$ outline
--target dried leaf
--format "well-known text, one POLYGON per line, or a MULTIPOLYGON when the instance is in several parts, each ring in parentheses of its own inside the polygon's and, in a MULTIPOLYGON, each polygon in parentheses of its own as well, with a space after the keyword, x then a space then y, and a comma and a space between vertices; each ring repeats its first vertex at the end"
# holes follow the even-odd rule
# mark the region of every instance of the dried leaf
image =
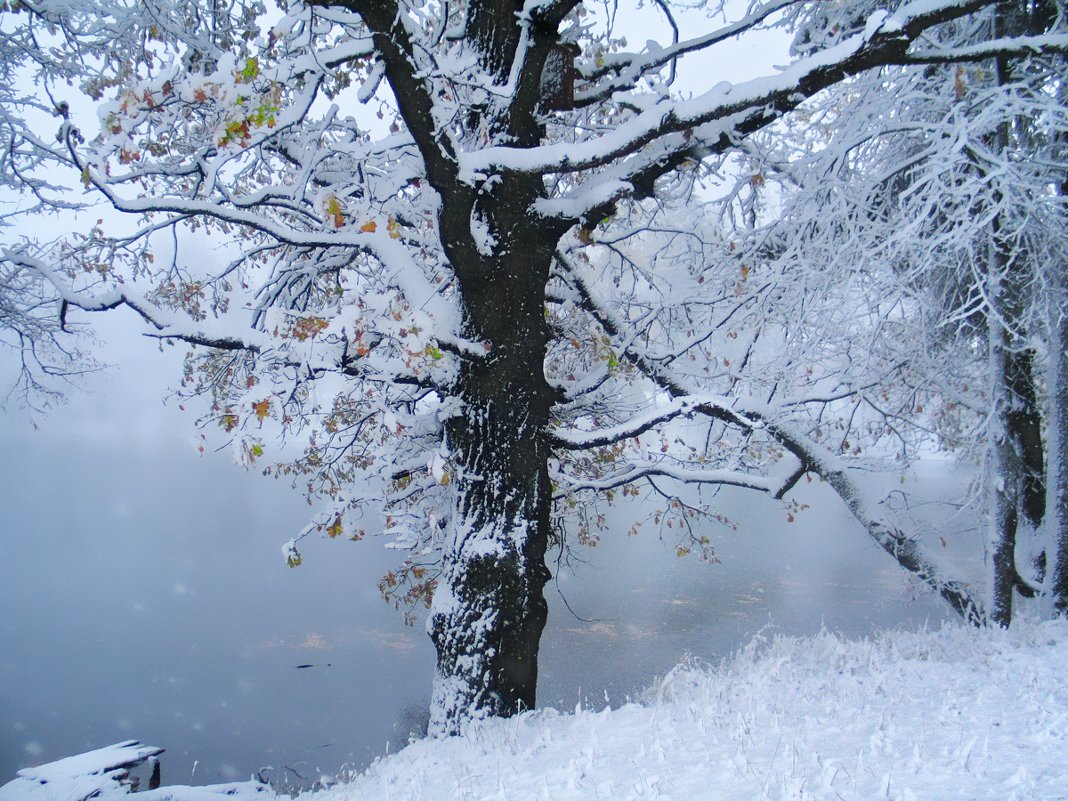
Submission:
POLYGON ((345 220, 340 200, 334 194, 329 196, 326 206, 326 210, 328 217, 332 217, 335 228, 339 228, 343 226, 345 220))
POLYGON ((343 533, 343 529, 341 516, 337 515, 331 525, 326 528, 326 532, 331 539, 335 538, 343 533))
POLYGON ((387 229, 389 237, 393 239, 401 239, 401 232, 400 226, 393 216, 389 216, 387 224, 387 229))

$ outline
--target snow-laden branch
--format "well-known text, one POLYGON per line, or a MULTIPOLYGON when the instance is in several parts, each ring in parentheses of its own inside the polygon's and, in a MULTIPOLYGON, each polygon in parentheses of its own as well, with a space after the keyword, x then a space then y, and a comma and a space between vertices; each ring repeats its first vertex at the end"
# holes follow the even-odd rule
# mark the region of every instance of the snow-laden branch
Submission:
MULTIPOLYGON (((320 348, 308 353, 297 353, 292 342, 287 343, 251 326, 241 327, 242 335, 235 334, 237 327, 223 319, 205 320, 191 326, 186 318, 150 302, 145 296, 120 285, 98 292, 81 291, 73 288, 69 279, 46 261, 28 254, 24 249, 5 248, 0 251, 0 261, 31 270, 45 278, 53 289, 59 304, 58 318, 61 329, 65 328, 69 308, 90 312, 106 312, 122 307, 129 308, 152 328, 143 335, 153 339, 175 341, 219 351, 237 351, 264 357, 276 365, 299 369, 304 377, 315 378, 327 373, 338 373, 353 377, 369 377, 362 363, 364 357, 350 352, 346 339, 341 348, 320 348)), ((415 377, 407 372, 387 377, 395 383, 436 388, 435 382, 429 377, 415 377)), ((475 343, 449 343, 454 349, 464 346, 476 354, 485 354, 475 343)), ((378 380, 387 378, 378 374, 378 380)))
POLYGON ((945 48, 929 48, 908 53, 899 63, 904 64, 955 64, 979 61, 1000 57, 1009 58, 1021 58, 1034 55, 1068 52, 1068 35, 1049 34, 1035 36, 1005 37, 968 46, 945 48))
MULTIPOLYGON (((584 450, 611 445, 653 430, 670 421, 691 415, 696 407, 708 402, 710 398, 706 396, 696 395, 673 398, 644 415, 615 426, 598 428, 590 431, 583 431, 575 429, 556 429, 553 434, 557 447, 567 450, 584 450)), ((716 398, 713 402, 726 404, 728 400, 716 398)))
POLYGON ((32 256, 21 249, 3 248, 0 252, 0 260, 32 270, 48 280, 61 304, 60 313, 61 325, 65 320, 68 306, 89 312, 102 312, 124 307, 131 309, 156 330, 153 336, 164 339, 174 339, 223 350, 243 350, 256 354, 270 346, 269 337, 261 332, 250 331, 251 337, 237 338, 230 333, 232 329, 227 327, 224 335, 215 335, 201 328, 184 330, 176 315, 169 315, 140 296, 121 286, 90 294, 72 288, 69 279, 45 260, 32 256))
POLYGON ((752 473, 726 469, 718 470, 714 469, 704 470, 684 468, 662 464, 629 464, 619 470, 599 479, 577 479, 558 473, 553 476, 561 491, 554 497, 563 498, 570 493, 584 491, 603 491, 618 488, 648 478, 667 478, 681 483, 739 487, 775 495, 783 484, 783 480, 752 473))
MULTIPOLYGON (((583 142, 550 144, 532 148, 493 146, 460 155, 460 174, 469 178, 501 172, 560 174, 580 172, 619 162, 653 145, 658 160, 665 161, 679 150, 692 150, 696 138, 704 155, 723 151, 732 146, 737 138, 762 128, 819 91, 847 77, 884 64, 900 63, 912 43, 929 27, 956 19, 991 3, 978 0, 918 0, 903 6, 890 17, 883 12, 873 15, 865 29, 832 46, 802 58, 775 75, 734 84, 724 82, 689 100, 658 99, 651 104, 635 99, 642 111, 603 135, 583 142), (679 134, 687 134, 682 140, 669 143, 660 140, 679 134)), ((1030 38, 1018 46, 1018 54, 1034 53, 1038 38, 1030 38)), ((1063 45, 1058 36, 1048 40, 1051 48, 1060 49, 1063 45)))
MULTIPOLYGON (((580 303, 614 342, 620 343, 621 356, 675 402, 687 405, 685 410, 752 432, 759 431, 770 437, 797 460, 797 467, 788 474, 775 480, 765 477, 736 482, 737 475, 718 476, 724 483, 751 487, 781 498, 807 472, 823 478, 839 496, 870 537, 903 568, 923 581, 942 596, 965 620, 981 620, 981 606, 965 583, 945 577, 942 571, 924 553, 917 541, 894 525, 867 492, 849 464, 790 423, 784 413, 788 407, 710 396, 702 397, 700 403, 689 403, 698 396, 686 380, 662 360, 651 359, 638 340, 625 335, 627 324, 615 315, 608 304, 601 300, 581 264, 558 252, 558 259, 579 295, 580 303)), ((628 483, 625 479, 630 470, 640 472, 645 467, 633 467, 612 476, 590 482, 593 489, 602 479, 612 486, 628 483)), ((716 478, 715 471, 707 471, 708 479, 716 478)), ((679 480, 698 480, 679 475, 679 480)))
POLYGON ((643 76, 653 73, 685 55, 704 50, 749 31, 776 13, 790 6, 797 4, 803 0, 773 0, 752 11, 742 18, 711 33, 683 41, 679 41, 667 47, 655 46, 651 41, 647 52, 639 54, 610 54, 603 57, 603 65, 583 75, 591 84, 575 92, 576 106, 581 107, 610 98, 615 92, 631 90, 643 76))
POLYGON ((407 15, 394 0, 368 0, 362 3, 351 0, 323 0, 323 6, 342 6, 358 14, 370 30, 376 50, 383 59, 385 74, 409 131, 416 143, 422 156, 430 183, 441 190, 450 186, 456 181, 456 148, 445 120, 441 118, 427 81, 422 75, 416 35, 411 29, 407 15))

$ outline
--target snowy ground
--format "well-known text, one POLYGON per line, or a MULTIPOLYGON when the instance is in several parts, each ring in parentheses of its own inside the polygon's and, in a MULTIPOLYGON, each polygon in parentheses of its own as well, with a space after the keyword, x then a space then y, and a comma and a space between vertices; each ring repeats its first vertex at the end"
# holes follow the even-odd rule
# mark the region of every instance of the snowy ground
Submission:
MULTIPOLYGON (((816 637, 758 640, 718 667, 682 665, 649 690, 643 700, 613 711, 581 709, 572 714, 542 711, 474 726, 464 737, 438 741, 422 740, 374 764, 362 775, 307 797, 309 801, 483 801, 624 801, 628 799, 735 801, 754 799, 992 799, 1068 799, 1068 621, 1016 625, 1012 631, 982 631, 954 626, 935 632, 885 634, 870 641, 847 641, 827 633, 816 637)), ((146 801, 206 799, 211 789, 166 787, 138 795, 146 801)), ((15 781, 0 790, 1 801, 35 797, 15 781)), ((225 788, 239 797, 265 797, 249 784, 225 788)))
POLYGON ((828 634, 812 638, 782 638, 754 644, 715 670, 683 665, 648 692, 644 705, 630 704, 615 711, 542 712, 480 726, 465 737, 441 742, 422 741, 377 764, 350 784, 322 794, 319 799, 485 799, 532 800, 719 799, 1068 799, 1068 621, 982 634, 956 626, 937 633, 883 635, 875 641, 849 642, 828 634))

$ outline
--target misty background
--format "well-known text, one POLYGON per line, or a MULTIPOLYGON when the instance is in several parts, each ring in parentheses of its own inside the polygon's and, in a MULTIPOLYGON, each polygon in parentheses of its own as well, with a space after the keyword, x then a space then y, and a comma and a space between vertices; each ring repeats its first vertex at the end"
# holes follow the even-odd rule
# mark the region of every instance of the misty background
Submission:
MULTIPOLYGON (((412 628, 378 596, 377 580, 400 559, 372 536, 359 543, 311 538, 302 541, 303 565, 287 569, 280 547, 306 523, 312 510, 290 484, 235 467, 228 452, 198 454, 193 415, 161 400, 180 375, 181 348, 163 348, 139 335, 130 319, 105 314, 97 352, 114 367, 83 379, 64 405, 41 417, 8 400, 0 421, 0 783, 14 777, 15 770, 129 738, 164 747, 163 782, 209 783, 247 778, 258 770, 267 779, 298 781, 366 766, 375 757, 401 748, 424 723, 434 665, 433 649, 420 621, 412 628)), ((812 506, 789 524, 784 506, 752 493, 723 491, 715 503, 739 528, 710 527, 720 565, 675 556, 675 542, 645 524, 637 537, 626 535, 631 522, 646 512, 624 503, 610 511, 610 531, 595 549, 579 548, 547 588, 551 614, 541 649, 540 705, 558 707, 621 705, 688 655, 715 662, 758 635, 813 633, 823 627, 857 637, 885 627, 935 625, 948 616, 945 607, 871 544, 831 493, 812 483, 800 497, 812 506)), ((4 379, 10 384, 14 361, 3 352, 4 379)))

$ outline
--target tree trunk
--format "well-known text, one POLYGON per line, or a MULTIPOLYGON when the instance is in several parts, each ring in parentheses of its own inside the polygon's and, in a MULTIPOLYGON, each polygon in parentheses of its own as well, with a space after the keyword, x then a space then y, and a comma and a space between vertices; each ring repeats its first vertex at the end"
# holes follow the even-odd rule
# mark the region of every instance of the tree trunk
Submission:
POLYGON ((1060 614, 1068 614, 1068 280, 1063 271, 1055 277, 1055 286, 1052 295, 1050 318, 1050 377, 1049 381, 1050 409, 1048 434, 1050 494, 1047 524, 1051 529, 1053 545, 1052 562, 1052 591, 1054 607, 1060 614))
POLYGON ((1004 627, 1010 625, 1013 609, 1013 593, 1016 583, 1015 551, 1022 466, 1009 427, 1007 413, 1012 404, 1010 372, 1012 357, 1007 341, 1007 333, 999 324, 992 321, 990 335, 990 357, 994 374, 993 407, 987 472, 989 511, 987 553, 989 583, 988 621, 1004 627))
MULTIPOLYGON (((1029 257, 1007 238, 999 212, 992 220, 988 280, 991 313, 987 317, 992 386, 988 481, 989 513, 987 554, 990 583, 989 622, 1007 627, 1012 621, 1014 590, 1033 596, 1034 589, 1022 580, 1016 563, 1016 547, 1021 522, 1026 522, 1033 531, 1041 525, 1045 510, 1045 464, 1034 372, 1034 353, 1026 344, 1024 291, 1033 275, 1029 257)), ((1000 3, 995 24, 1001 36, 1026 26, 1028 20, 1021 5, 1015 2, 1000 3)), ((1013 79, 1013 64, 1005 57, 995 59, 998 86, 1007 86, 1013 79)), ((1009 151, 1011 136, 1010 123, 999 124, 993 143, 1001 154, 1009 151)))
MULTIPOLYGON (((436 595, 429 629, 437 650, 437 674, 431 708, 430 733, 436 736, 456 734, 465 720, 513 714, 535 706, 539 641, 548 615, 543 589, 550 576, 543 560, 548 542, 550 493, 544 437, 546 418, 533 398, 522 396, 528 388, 503 381, 487 393, 468 392, 462 414, 450 421, 448 442, 457 466, 453 520, 443 560, 445 567, 436 595)), ((494 378, 491 368, 467 382, 494 378)))
MULTIPOLYGON (((558 231, 530 230, 528 196, 494 207, 486 218, 495 241, 490 256, 454 237, 452 252, 464 305, 464 335, 469 341, 484 343, 486 354, 462 359, 456 390, 463 409, 446 423, 446 440, 456 469, 452 521, 443 559, 445 568, 435 596, 429 629, 437 650, 437 675, 431 709, 430 733, 440 736, 457 733, 466 720, 514 714, 535 705, 539 641, 548 615, 542 589, 550 577, 544 558, 550 534, 551 488, 548 471, 550 448, 548 426, 554 395, 544 377, 544 360, 549 337, 544 312, 544 288, 558 231)), ((507 200, 508 188, 497 188, 507 200)))
MULTIPOLYGON (((1033 539, 1043 521, 1046 501, 1046 480, 1040 416, 1036 399, 1033 351, 1022 346, 1019 335, 1006 329, 1005 325, 1019 321, 1019 293, 1016 287, 1001 286, 1000 298, 1006 302, 999 312, 1012 315, 1004 318, 1004 324, 991 320, 990 343, 994 381, 989 493, 991 498, 989 554, 992 585, 990 612, 991 621, 1005 627, 1011 623, 1013 592, 1017 590, 1027 597, 1035 596, 1034 585, 1021 577, 1016 557, 1017 544, 1022 530, 1028 531, 1033 539)), ((1001 282, 1016 284, 1021 280, 1014 270, 1009 270, 1001 282)), ((1041 563, 1035 566, 1038 573, 1042 570, 1041 563)))
MULTIPOLYGON (((1062 261, 1050 269, 1050 285, 1047 290, 1048 370, 1047 448, 1049 453, 1048 464, 1048 491, 1046 524, 1049 534, 1046 539, 1052 546, 1049 556, 1050 579, 1049 583, 1054 609, 1061 615, 1068 614, 1068 266, 1062 261)), ((1063 160, 1068 147, 1068 137, 1062 131, 1053 139, 1052 156, 1063 160)), ((1061 198, 1068 198, 1068 177, 1064 177, 1058 188, 1061 198)), ((1058 91, 1058 100, 1063 104, 1068 97, 1068 91, 1062 83, 1058 91)))

